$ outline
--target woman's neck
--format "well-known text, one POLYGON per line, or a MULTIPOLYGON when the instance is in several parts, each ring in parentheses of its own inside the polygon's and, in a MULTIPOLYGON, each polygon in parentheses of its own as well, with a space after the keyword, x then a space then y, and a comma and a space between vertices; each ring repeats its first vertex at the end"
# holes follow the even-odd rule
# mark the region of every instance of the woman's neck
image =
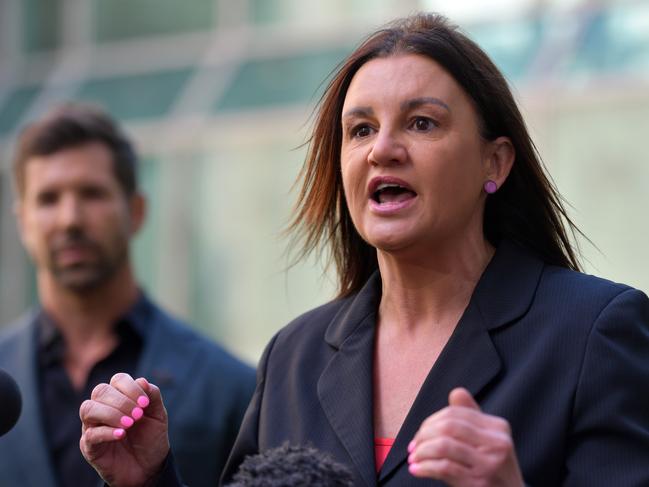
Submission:
POLYGON ((479 279, 494 253, 493 247, 484 240, 474 244, 432 249, 424 256, 404 256, 403 254, 378 251, 378 259, 382 282, 382 296, 379 311, 381 323, 413 330, 424 324, 453 322, 453 326, 459 316, 466 307, 479 279))

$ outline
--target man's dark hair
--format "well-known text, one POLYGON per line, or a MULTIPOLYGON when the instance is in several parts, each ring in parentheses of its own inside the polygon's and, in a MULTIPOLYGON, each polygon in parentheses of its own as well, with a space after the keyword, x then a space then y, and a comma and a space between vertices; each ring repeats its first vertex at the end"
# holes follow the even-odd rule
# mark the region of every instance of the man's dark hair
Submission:
POLYGON ((102 143, 108 148, 112 155, 115 176, 127 196, 133 195, 137 187, 137 172, 136 168, 137 158, 131 142, 108 114, 96 106, 79 103, 67 103, 51 110, 42 117, 24 128, 19 136, 13 167, 13 172, 16 188, 20 196, 24 195, 25 183, 25 166, 32 157, 47 156, 66 149, 77 147, 94 142, 102 143))
POLYGON ((231 483, 226 487, 299 487, 303 486, 316 487, 353 487, 353 476, 347 467, 335 461, 328 455, 312 447, 292 446, 285 444, 280 447, 267 450, 261 453, 246 457, 240 466, 231 483))

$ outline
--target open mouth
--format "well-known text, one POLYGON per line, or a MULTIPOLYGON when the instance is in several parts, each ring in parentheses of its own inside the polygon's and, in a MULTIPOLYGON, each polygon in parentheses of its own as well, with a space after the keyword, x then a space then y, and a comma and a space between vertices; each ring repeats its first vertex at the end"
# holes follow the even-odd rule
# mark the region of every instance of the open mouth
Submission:
POLYGON ((391 204, 404 202, 417 196, 415 192, 409 188, 397 183, 390 182, 388 183, 380 183, 372 193, 370 198, 378 204, 391 204))

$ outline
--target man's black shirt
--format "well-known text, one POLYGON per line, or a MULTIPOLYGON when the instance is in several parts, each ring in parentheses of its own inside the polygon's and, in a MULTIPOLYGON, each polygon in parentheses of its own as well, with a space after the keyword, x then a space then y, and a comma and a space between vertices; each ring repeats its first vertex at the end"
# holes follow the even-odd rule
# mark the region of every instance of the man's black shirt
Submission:
POLYGON ((45 312, 41 313, 35 339, 37 340, 40 408, 50 456, 60 487, 94 487, 100 484, 99 476, 83 457, 79 448, 79 441, 81 434, 81 422, 79 416, 79 409, 82 402, 90 397, 92 391, 96 385, 103 382, 108 383, 115 372, 124 372, 134 375, 146 336, 146 298, 142 297, 125 316, 114 325, 118 340, 117 346, 103 359, 92 368, 86 382, 80 390, 74 388, 64 366, 64 360, 66 344, 55 322, 45 312))

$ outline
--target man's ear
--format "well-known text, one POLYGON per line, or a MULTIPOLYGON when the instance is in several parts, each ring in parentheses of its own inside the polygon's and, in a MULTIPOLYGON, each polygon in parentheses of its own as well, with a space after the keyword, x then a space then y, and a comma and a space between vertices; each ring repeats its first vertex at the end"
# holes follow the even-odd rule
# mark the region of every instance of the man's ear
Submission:
POLYGON ((515 150, 513 145, 508 137, 502 136, 488 142, 485 157, 485 180, 491 180, 495 182, 498 188, 502 186, 506 180, 513 166, 515 158, 515 150))
POLYGON ((143 194, 136 192, 129 198, 129 209, 131 224, 131 235, 135 235, 140 229, 145 221, 147 208, 146 199, 143 194))
POLYGON ((24 207, 20 196, 17 196, 13 203, 12 207, 12 211, 15 219, 16 220, 16 224, 21 241, 24 243, 24 226, 25 228, 24 219, 24 207))

